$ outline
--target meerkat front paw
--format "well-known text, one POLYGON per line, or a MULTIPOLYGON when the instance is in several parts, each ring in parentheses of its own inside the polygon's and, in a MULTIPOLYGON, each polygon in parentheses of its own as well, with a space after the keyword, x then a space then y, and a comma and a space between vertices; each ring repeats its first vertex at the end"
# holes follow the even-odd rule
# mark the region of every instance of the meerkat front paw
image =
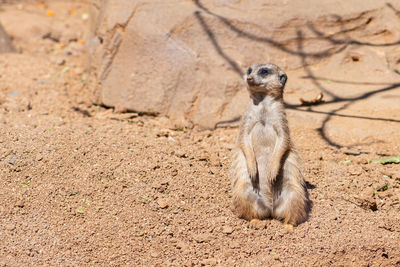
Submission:
POLYGON ((266 226, 266 222, 258 219, 252 219, 249 223, 249 228, 254 229, 264 229, 266 226))
POLYGON ((276 164, 272 164, 268 167, 267 172, 267 177, 269 181, 274 181, 277 176, 279 172, 280 166, 276 164))

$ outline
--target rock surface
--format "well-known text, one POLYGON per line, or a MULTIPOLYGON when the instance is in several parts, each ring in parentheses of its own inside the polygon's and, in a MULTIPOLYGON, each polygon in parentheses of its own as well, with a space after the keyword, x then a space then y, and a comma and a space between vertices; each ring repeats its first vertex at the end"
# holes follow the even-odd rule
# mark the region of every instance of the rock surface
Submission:
POLYGON ((3 27, 0 22, 0 53, 5 53, 16 52, 15 48, 12 43, 10 38, 6 32, 5 31, 3 27))
MULTIPOLYGON (((91 58, 90 64, 95 74, 98 85, 96 89, 97 101, 120 110, 166 115, 174 120, 177 125, 195 124, 207 128, 222 126, 232 121, 237 121, 247 104, 248 96, 241 77, 248 65, 255 62, 274 62, 287 71, 329 60, 333 56, 364 45, 366 41, 385 39, 386 48, 394 50, 389 44, 399 40, 400 24, 398 6, 378 1, 366 0, 355 0, 350 6, 345 0, 333 1, 301 0, 271 1, 267 4, 259 2, 222 0, 209 2, 176 0, 172 1, 125 1, 93 0, 91 13, 92 21, 90 46, 91 58)), ((396 56, 387 60, 395 68, 400 54, 396 49, 396 56)), ((357 61, 357 53, 353 51, 354 55, 350 59, 357 61)), ((381 47, 374 43, 372 47, 381 47)))

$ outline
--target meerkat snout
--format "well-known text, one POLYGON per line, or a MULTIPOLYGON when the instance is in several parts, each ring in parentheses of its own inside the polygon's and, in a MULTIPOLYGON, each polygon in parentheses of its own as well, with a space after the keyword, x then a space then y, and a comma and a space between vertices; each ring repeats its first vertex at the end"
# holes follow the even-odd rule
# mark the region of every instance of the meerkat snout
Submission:
POLYGON ((248 85, 251 86, 255 85, 254 82, 254 78, 250 76, 247 76, 246 80, 248 85))

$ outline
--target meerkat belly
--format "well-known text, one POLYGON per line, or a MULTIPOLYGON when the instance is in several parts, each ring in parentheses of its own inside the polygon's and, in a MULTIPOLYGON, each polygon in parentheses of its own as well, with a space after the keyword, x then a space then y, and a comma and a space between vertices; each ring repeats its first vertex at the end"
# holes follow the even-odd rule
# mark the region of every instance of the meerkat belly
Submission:
POLYGON ((261 161, 267 163, 269 157, 273 150, 274 145, 276 141, 276 135, 272 125, 267 124, 259 122, 254 127, 252 131, 252 141, 253 149, 257 162, 261 161))

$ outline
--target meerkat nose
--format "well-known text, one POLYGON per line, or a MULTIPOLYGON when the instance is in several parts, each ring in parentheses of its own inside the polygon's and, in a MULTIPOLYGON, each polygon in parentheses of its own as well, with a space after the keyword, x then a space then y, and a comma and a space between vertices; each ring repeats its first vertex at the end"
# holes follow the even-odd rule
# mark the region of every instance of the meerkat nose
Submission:
POLYGON ((252 77, 247 77, 247 81, 250 82, 254 81, 254 78, 252 77))

